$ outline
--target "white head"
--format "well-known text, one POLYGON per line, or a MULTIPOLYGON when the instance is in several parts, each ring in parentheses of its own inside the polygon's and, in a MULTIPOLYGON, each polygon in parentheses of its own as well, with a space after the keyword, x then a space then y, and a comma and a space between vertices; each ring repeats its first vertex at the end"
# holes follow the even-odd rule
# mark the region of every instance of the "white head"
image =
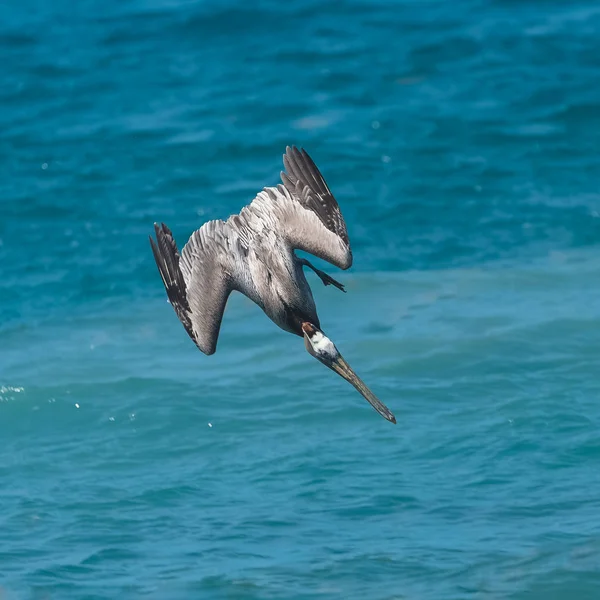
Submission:
POLYGON ((332 360, 339 356, 339 352, 331 340, 325 336, 323 332, 315 328, 311 334, 307 333, 304 329, 305 333, 304 337, 305 341, 305 345, 309 353, 315 357, 324 356, 330 357, 332 360))

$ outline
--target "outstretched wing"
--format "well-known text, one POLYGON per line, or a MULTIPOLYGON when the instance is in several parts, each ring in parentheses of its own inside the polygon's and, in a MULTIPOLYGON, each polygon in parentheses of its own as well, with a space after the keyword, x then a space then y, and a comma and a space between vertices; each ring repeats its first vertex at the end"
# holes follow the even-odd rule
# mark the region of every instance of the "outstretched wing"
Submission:
POLYGON ((346 225, 339 206, 321 173, 306 151, 293 146, 287 148, 283 160, 286 171, 281 173, 283 184, 297 205, 285 207, 282 227, 291 243, 297 248, 318 256, 343 269, 349 268, 352 263, 352 255, 346 225))
POLYGON ((210 221, 193 233, 180 256, 170 229, 165 225, 159 226, 155 223, 156 242, 150 237, 153 253, 171 304, 187 332, 201 351, 208 355, 215 352, 223 314, 228 297, 232 290, 236 289, 234 256, 231 251, 231 245, 238 237, 229 235, 228 226, 222 221, 210 221))
POLYGON ((283 160, 286 171, 281 173, 282 180, 286 188, 303 207, 314 212, 328 230, 335 234, 349 247, 349 241, 346 226, 338 204, 322 175, 312 159, 304 149, 299 150, 295 146, 287 148, 283 160))
POLYGON ((232 216, 227 222, 247 240, 249 245, 253 245, 255 239, 263 239, 268 235, 275 235, 285 241, 289 248, 302 250, 319 257, 342 269, 348 269, 352 263, 352 256, 346 226, 338 204, 317 167, 305 151, 288 147, 284 159, 285 172, 281 173, 283 185, 264 188, 249 205, 243 208, 238 215, 232 216))

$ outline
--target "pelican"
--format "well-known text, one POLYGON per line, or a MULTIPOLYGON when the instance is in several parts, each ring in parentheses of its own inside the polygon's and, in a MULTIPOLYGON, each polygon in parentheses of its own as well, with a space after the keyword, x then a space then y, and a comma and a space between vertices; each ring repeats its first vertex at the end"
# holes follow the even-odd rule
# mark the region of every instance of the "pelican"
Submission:
POLYGON ((285 171, 281 173, 281 184, 263 189, 248 206, 226 220, 214 220, 207 222, 194 232, 180 254, 170 229, 164 224, 154 224, 156 240, 150 235, 151 247, 171 305, 192 340, 205 355, 212 355, 215 351, 225 306, 231 291, 241 292, 259 306, 274 323, 287 332, 303 337, 306 349, 314 357, 352 384, 380 415, 392 423, 397 423, 394 415, 369 389, 350 367, 331 340, 322 331, 311 289, 303 271, 304 266, 312 269, 325 285, 332 285, 345 292, 344 286, 306 260, 297 256, 294 250, 301 250, 318 257, 343 270, 350 268, 353 259, 346 225, 337 202, 316 165, 305 150, 287 146, 283 160, 285 171))

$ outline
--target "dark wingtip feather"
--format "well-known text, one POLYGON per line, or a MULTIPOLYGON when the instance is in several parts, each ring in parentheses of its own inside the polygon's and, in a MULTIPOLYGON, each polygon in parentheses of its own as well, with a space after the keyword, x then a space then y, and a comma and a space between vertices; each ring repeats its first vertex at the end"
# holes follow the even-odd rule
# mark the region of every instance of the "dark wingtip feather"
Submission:
POLYGON ((300 203, 305 207, 313 211, 319 218, 327 229, 338 235, 343 242, 349 247, 349 241, 345 223, 341 214, 339 206, 320 171, 305 149, 298 150, 296 146, 287 146, 283 161, 285 172, 281 174, 282 182, 289 192, 299 199, 300 203))
POLYGON ((168 299, 192 340, 197 344, 190 317, 190 308, 187 297, 186 284, 179 266, 179 252, 170 230, 163 222, 159 227, 158 223, 154 223, 156 235, 156 241, 149 235, 150 241, 155 260, 166 290, 168 299))

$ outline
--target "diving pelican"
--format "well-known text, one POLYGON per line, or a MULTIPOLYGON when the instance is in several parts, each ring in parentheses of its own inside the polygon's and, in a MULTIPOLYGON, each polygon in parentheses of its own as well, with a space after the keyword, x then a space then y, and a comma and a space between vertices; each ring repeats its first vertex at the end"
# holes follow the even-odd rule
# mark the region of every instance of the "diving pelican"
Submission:
POLYGON ((311 290, 303 271, 303 266, 312 269, 325 285, 333 285, 345 292, 344 286, 306 260, 297 256, 293 250, 302 250, 345 270, 352 265, 352 255, 346 226, 337 202, 316 165, 305 151, 287 147, 283 160, 285 171, 281 173, 282 184, 264 188, 248 206, 226 220, 209 221, 193 233, 180 254, 170 229, 164 224, 155 224, 156 241, 150 236, 151 247, 170 302, 187 332, 199 349, 208 356, 215 352, 224 309, 230 293, 235 290, 245 295, 258 305, 274 323, 284 330, 304 338, 307 351, 354 386, 380 415, 392 423, 397 423, 394 415, 367 387, 349 366, 331 340, 323 333, 311 290))

